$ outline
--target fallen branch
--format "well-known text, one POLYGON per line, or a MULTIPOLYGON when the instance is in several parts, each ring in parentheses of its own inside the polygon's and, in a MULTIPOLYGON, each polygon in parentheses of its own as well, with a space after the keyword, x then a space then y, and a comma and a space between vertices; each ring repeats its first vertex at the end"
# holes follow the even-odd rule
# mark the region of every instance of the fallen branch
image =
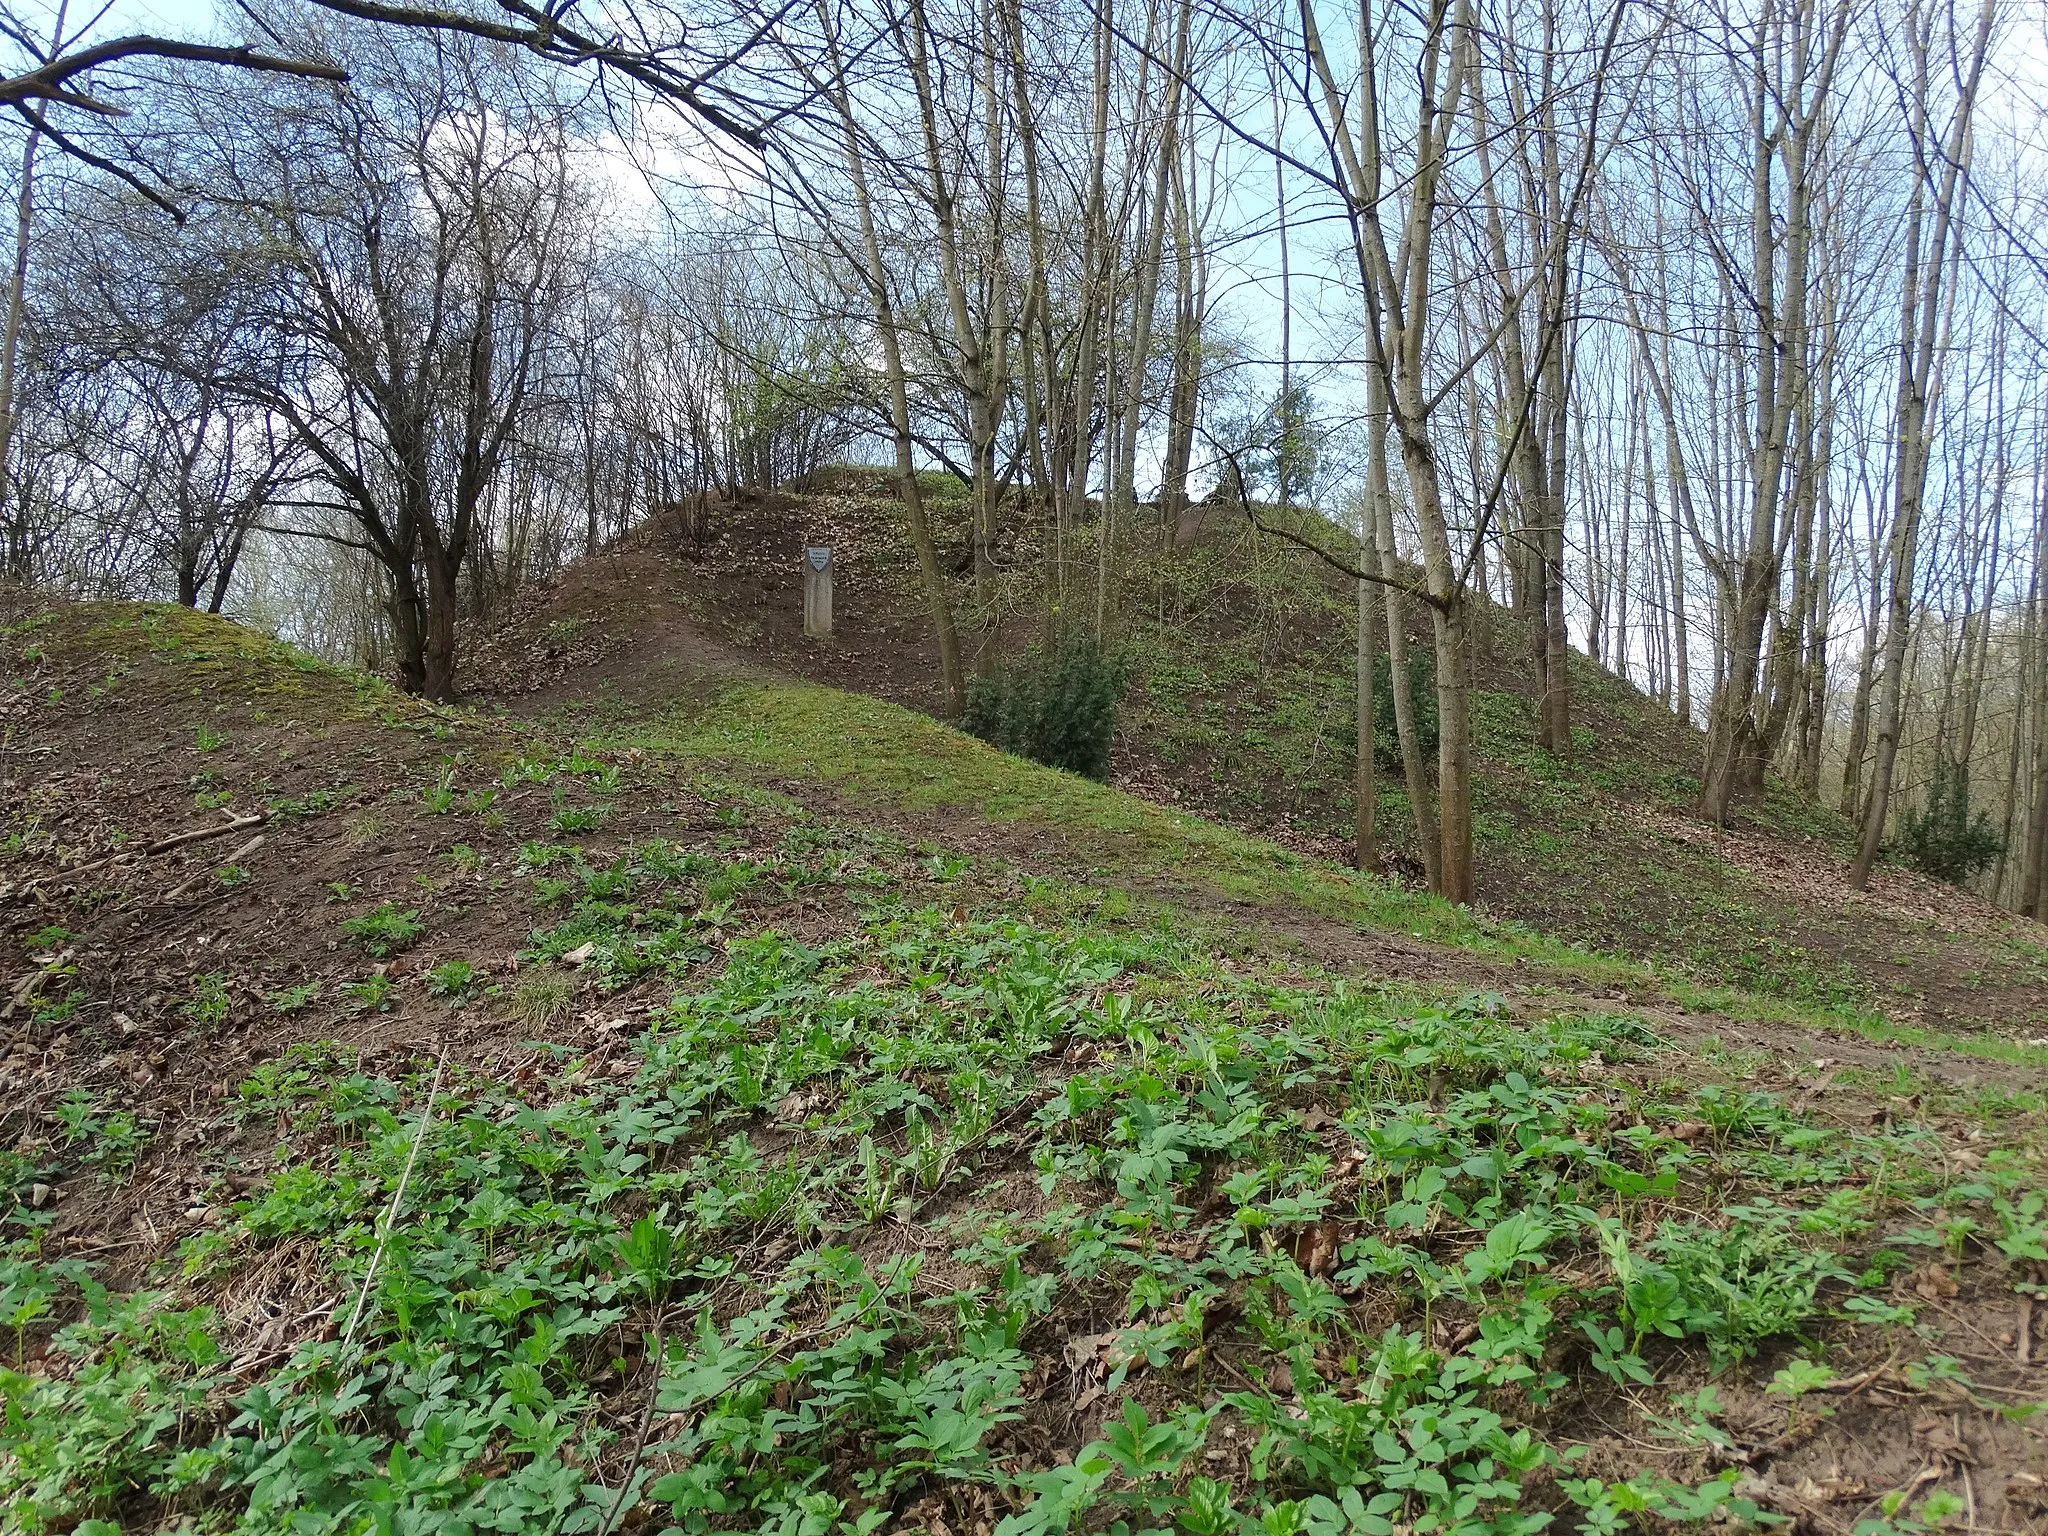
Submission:
POLYGON ((229 812, 227 820, 219 824, 176 834, 155 841, 139 849, 123 849, 89 862, 52 871, 36 877, 22 888, 21 894, 26 894, 40 883, 58 878, 80 875, 130 857, 147 858, 196 842, 207 840, 264 824, 268 821, 268 811, 238 817, 229 812))
POLYGON ((603 1520, 598 1529, 597 1536, 608 1536, 614 1525, 629 1494, 645 1454, 646 1444, 658 1403, 665 1367, 665 1333, 667 1309, 665 1305, 657 1310, 652 1352, 654 1366, 653 1381, 647 1396, 627 1471, 603 1520))
MULTIPOLYGON (((260 849, 266 839, 265 834, 259 834, 230 854, 224 864, 224 868, 237 864, 260 849)), ((175 901, 186 893, 198 880, 204 871, 203 867, 190 875, 163 899, 166 904, 175 901)))

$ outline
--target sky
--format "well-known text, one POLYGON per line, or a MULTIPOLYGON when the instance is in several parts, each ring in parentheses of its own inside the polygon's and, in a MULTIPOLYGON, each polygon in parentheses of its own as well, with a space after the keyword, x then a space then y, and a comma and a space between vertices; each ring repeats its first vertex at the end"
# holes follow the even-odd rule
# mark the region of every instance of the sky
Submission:
MULTIPOLYGON (((1333 229, 1312 222, 1325 200, 1298 176, 1288 190, 1295 223, 1292 255, 1294 314, 1292 346, 1298 375, 1314 389, 1325 411, 1342 416, 1363 395, 1353 306, 1342 260, 1332 260, 1333 229)), ((1280 324, 1277 244, 1272 231, 1274 207, 1270 171, 1251 166, 1233 188, 1223 223, 1236 226, 1236 238, 1216 255, 1215 287, 1224 294, 1222 320, 1238 331, 1248 355, 1265 360, 1245 369, 1246 393, 1270 395, 1277 386, 1280 324)), ((1988 84, 1982 118, 2037 152, 2043 102, 2048 100, 2048 34, 2041 0, 2019 0, 2009 11, 2010 32, 1988 84)), ((599 152, 622 216, 655 218, 655 201, 639 168, 646 165, 665 180, 700 183, 713 202, 725 201, 712 188, 731 171, 707 151, 695 127, 679 122, 629 155, 619 143, 599 152)), ((114 0, 93 31, 101 39, 142 30, 177 36, 207 32, 215 12, 214 0, 114 0)), ((1255 160, 1251 151, 1226 139, 1222 148, 1235 160, 1255 160)), ((69 0, 73 26, 87 14, 91 0, 69 0)), ((30 0, 24 9, 50 5, 50 0, 30 0)), ((1904 0, 1878 0, 1893 8, 1904 0)))
POLYGON ((102 24, 103 35, 112 36, 144 31, 179 37, 207 30, 213 13, 212 0, 115 0, 102 24))

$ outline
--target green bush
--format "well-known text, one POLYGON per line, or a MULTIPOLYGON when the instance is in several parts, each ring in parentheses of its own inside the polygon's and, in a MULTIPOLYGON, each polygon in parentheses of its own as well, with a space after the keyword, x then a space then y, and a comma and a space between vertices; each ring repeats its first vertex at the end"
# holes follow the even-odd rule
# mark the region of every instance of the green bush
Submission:
POLYGON ((1005 751, 1098 780, 1107 776, 1117 708, 1130 682, 1127 661, 1104 651, 1091 636, 1075 636, 1050 649, 1031 651, 1020 661, 971 682, 963 723, 968 731, 1005 751))
MULTIPOLYGON (((1435 760, 1440 734, 1434 655, 1428 648, 1412 646, 1407 655, 1408 689, 1412 700, 1420 750, 1426 762, 1435 760)), ((1381 771, 1391 774, 1402 770, 1392 682, 1391 659, 1382 650, 1374 655, 1373 732, 1375 759, 1381 771)))
POLYGON ((1922 871, 1959 885, 1990 866, 2004 850, 2005 842, 1986 811, 1971 815, 1968 775, 1951 768, 1945 758, 1938 758, 1926 805, 1919 811, 1905 814, 1899 841, 1905 857, 1922 871))

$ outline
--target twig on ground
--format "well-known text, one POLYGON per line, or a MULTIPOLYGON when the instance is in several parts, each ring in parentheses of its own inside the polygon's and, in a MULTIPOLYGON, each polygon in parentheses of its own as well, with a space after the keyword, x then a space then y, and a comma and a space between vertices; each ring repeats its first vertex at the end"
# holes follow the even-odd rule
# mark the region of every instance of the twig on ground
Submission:
POLYGON ((346 1352, 361 1317, 422 1145, 432 1123, 436 1098, 444 1073, 447 1048, 443 1046, 418 1129, 404 1169, 382 1222, 377 1244, 341 1343, 342 1352, 346 1352))
POLYGON ((267 823, 268 811, 238 817, 229 812, 229 819, 220 824, 168 836, 137 849, 123 849, 83 864, 50 871, 38 876, 22 888, 22 895, 46 881, 80 875, 129 857, 148 858, 194 842, 207 840, 267 823))
POLYGON ((657 1408, 665 1364, 665 1335, 667 1307, 658 1309, 652 1352, 654 1371, 629 1462, 612 1503, 598 1529, 597 1536, 608 1536, 628 1496, 644 1455, 652 1420, 657 1408))
MULTIPOLYGON (((259 850, 266 840, 266 834, 259 834, 235 850, 224 862, 223 867, 235 865, 259 850)), ((166 903, 175 901, 195 884, 206 871, 207 865, 198 868, 164 898, 166 903)))

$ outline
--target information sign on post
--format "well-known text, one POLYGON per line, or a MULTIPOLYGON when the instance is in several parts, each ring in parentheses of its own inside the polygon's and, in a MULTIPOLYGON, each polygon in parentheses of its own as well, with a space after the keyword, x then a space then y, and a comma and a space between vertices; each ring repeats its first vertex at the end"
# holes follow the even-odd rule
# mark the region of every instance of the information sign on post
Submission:
POLYGON ((832 551, 829 546, 808 546, 804 552, 803 579, 804 627, 807 637, 825 639, 831 638, 833 625, 833 570, 832 551))

